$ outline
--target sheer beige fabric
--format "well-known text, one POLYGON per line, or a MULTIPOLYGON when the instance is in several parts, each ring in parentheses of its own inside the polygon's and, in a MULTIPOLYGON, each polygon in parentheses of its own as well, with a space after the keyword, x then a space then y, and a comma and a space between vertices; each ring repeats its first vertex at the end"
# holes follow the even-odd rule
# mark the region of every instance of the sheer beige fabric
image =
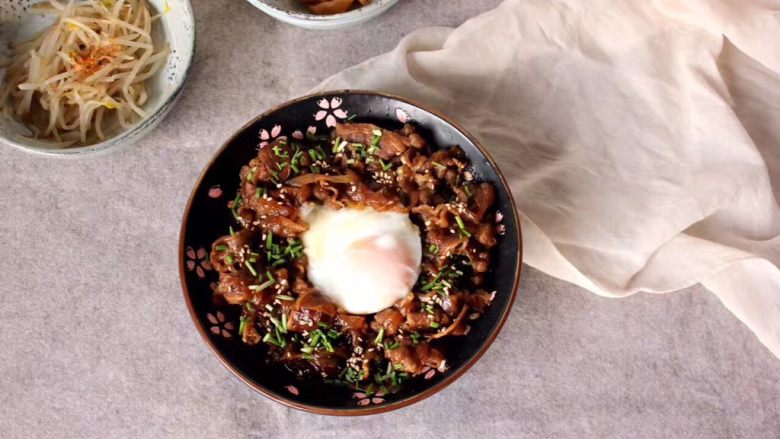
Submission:
POLYGON ((669 292, 701 281, 776 354, 780 356, 780 212, 777 201, 780 190, 780 2, 753 0, 633 0, 508 0, 499 7, 456 28, 426 28, 408 35, 396 49, 327 79, 319 89, 356 88, 384 90, 426 102, 455 117, 484 142, 510 182, 522 216, 527 264, 605 296, 625 296, 638 291, 669 292))

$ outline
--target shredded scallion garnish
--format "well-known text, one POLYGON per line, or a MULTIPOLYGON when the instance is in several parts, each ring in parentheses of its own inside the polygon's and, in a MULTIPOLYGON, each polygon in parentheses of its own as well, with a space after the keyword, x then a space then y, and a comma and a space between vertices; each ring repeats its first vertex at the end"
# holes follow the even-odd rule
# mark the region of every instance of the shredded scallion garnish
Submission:
POLYGON ((257 272, 250 262, 247 260, 246 262, 245 260, 245 265, 250 272, 252 273, 252 275, 256 277, 257 276, 257 272))

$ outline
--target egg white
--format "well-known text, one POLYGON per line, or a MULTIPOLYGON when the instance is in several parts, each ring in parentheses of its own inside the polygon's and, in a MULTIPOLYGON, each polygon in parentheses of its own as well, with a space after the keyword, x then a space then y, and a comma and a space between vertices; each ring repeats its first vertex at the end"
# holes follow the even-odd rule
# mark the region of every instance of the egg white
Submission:
POLYGON ((407 295, 419 276, 422 257, 422 248, 419 229, 412 223, 407 214, 395 212, 378 212, 370 208, 362 209, 343 208, 336 210, 320 205, 306 205, 301 211, 303 219, 309 224, 309 230, 302 235, 305 252, 308 258, 308 276, 313 285, 348 312, 355 314, 369 314, 381 311, 407 295))

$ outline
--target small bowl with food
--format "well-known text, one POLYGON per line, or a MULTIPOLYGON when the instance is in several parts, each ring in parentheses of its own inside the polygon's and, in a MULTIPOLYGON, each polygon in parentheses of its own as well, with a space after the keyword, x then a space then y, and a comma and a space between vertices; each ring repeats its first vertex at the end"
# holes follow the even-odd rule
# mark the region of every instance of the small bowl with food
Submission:
POLYGON ((194 20, 189 0, 21 0, 0 5, 0 141, 29 152, 61 157, 78 156, 108 150, 134 142, 153 129, 170 110, 185 83, 194 52, 194 20))
POLYGON ((513 305, 519 281, 522 257, 519 224, 509 187, 485 149, 459 126, 436 111, 400 97, 365 91, 336 91, 303 97, 270 110, 243 127, 224 144, 199 178, 186 207, 180 237, 180 275, 185 299, 197 330, 220 361, 249 386, 276 401, 298 409, 329 415, 362 415, 396 409, 430 396, 454 381, 479 359, 498 334, 513 305))
POLYGON ((357 25, 373 19, 385 12, 398 2, 398 0, 247 0, 253 5, 267 14, 283 22, 307 29, 337 29, 357 25))

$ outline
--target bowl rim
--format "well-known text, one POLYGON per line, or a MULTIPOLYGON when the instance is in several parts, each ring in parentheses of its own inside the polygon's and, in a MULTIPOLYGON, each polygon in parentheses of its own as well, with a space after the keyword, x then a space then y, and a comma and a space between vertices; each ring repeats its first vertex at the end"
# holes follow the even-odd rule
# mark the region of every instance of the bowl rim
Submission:
POLYGON ((194 11, 191 0, 183 0, 188 4, 187 13, 192 25, 192 37, 190 41, 190 56, 181 79, 169 97, 161 103, 158 108, 139 121, 135 125, 115 136, 98 143, 70 148, 53 148, 49 149, 32 146, 21 143, 6 137, 0 137, 0 144, 4 144, 21 151, 44 157, 75 159, 91 155, 104 153, 110 150, 118 150, 131 145, 139 140, 151 131, 150 129, 162 121, 166 116, 180 96, 189 79, 194 63, 197 47, 197 26, 194 11))
POLYGON ((253 0, 279 13, 287 15, 292 18, 313 22, 323 22, 336 21, 372 12, 374 10, 378 10, 383 7, 390 7, 400 0, 375 0, 368 4, 346 12, 336 14, 320 15, 304 12, 295 11, 284 9, 268 3, 264 0, 253 0))
POLYGON ((195 182, 184 211, 180 230, 178 250, 179 274, 182 291, 191 319, 202 339, 224 367, 252 389, 271 400, 288 407, 319 415, 344 416, 359 416, 383 413, 399 409, 421 401, 441 391, 466 373, 484 354, 493 343, 506 322, 516 300, 522 272, 523 254, 523 246, 520 222, 515 202, 508 183, 494 160, 482 144, 459 124, 437 110, 411 99, 388 93, 368 90, 342 89, 312 93, 275 106, 249 121, 231 135, 212 156, 195 182), (514 227, 518 239, 517 264, 509 300, 498 321, 497 325, 477 351, 472 357, 452 373, 444 376, 441 381, 421 392, 404 399, 386 404, 352 409, 328 408, 299 402, 285 397, 271 391, 253 380, 235 367, 214 344, 195 312, 186 280, 185 257, 185 235, 192 205, 204 178, 215 162, 239 135, 257 122, 271 114, 315 97, 347 95, 366 95, 392 99, 400 101, 428 112, 450 124, 471 142, 496 171, 499 180, 515 213, 514 227))

